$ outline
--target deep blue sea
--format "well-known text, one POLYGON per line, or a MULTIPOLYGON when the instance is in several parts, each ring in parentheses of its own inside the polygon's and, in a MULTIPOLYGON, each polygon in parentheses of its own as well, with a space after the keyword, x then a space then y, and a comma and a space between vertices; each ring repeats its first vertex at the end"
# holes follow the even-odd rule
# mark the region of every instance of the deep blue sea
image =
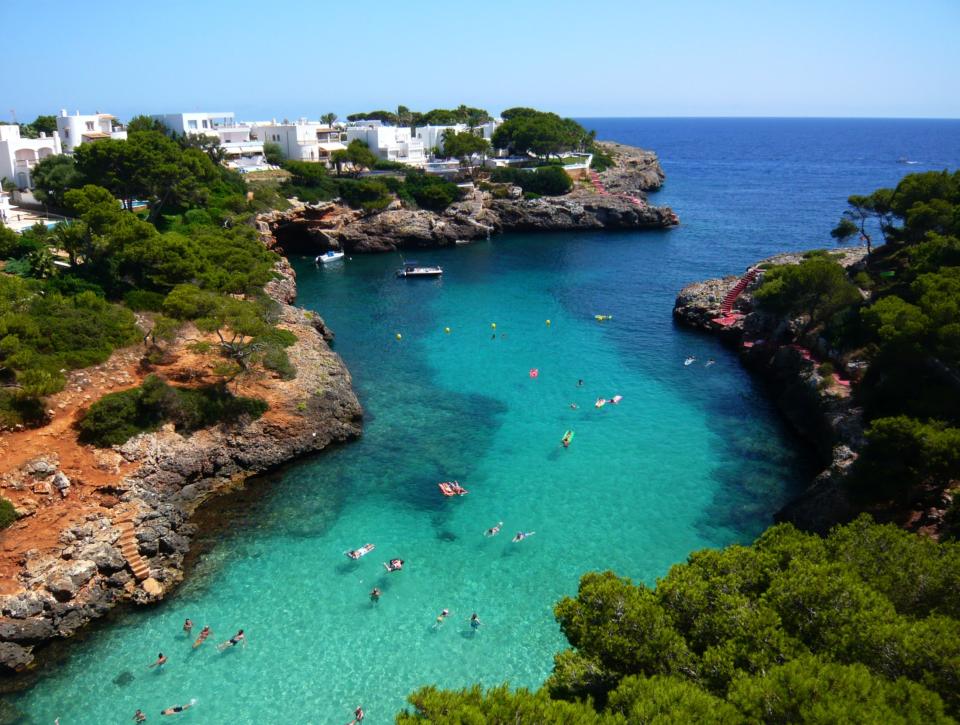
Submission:
POLYGON ((319 312, 337 332, 335 348, 346 360, 367 413, 363 439, 290 466, 254 487, 243 513, 203 556, 181 590, 157 607, 119 613, 82 642, 39 685, 12 701, 34 723, 124 723, 141 707, 153 722, 163 707, 197 701, 180 719, 200 723, 346 723, 361 703, 371 724, 390 722, 409 691, 427 684, 458 688, 475 682, 537 687, 551 671, 553 654, 565 645, 551 612, 560 597, 575 593, 581 572, 607 568, 650 585, 695 549, 749 541, 770 523, 772 514, 812 475, 810 453, 785 429, 760 387, 715 339, 675 327, 670 316, 675 294, 686 282, 742 272, 749 264, 778 252, 831 246, 829 235, 849 195, 896 183, 906 172, 960 167, 960 122, 879 120, 583 119, 600 137, 657 150, 668 178, 652 201, 673 206, 683 225, 670 231, 499 236, 488 242, 418 255, 445 267, 443 281, 396 280, 396 256, 356 257, 326 270, 296 258, 301 305, 319 312), (215 631, 210 643, 194 651, 179 628, 186 617, 215 631), (458 478, 471 493, 454 500, 441 498, 435 483, 458 478), (228 638, 243 627, 250 645, 218 653, 212 645, 228 638), (377 549, 353 563, 342 552, 371 541, 377 549), (404 571, 387 575, 381 563, 395 557, 406 560, 404 571), (620 404, 594 408, 596 398, 623 395, 620 404), (162 670, 147 669, 160 650, 170 659, 162 670), (502 520, 504 532, 491 539, 481 534, 502 520), (384 592, 378 605, 367 598, 374 585, 384 592), (568 450, 559 444, 566 430, 576 433, 568 450), (518 544, 510 541, 517 531, 536 532, 518 544), (440 627, 434 623, 444 607, 452 613, 440 627), (474 611, 483 623, 476 631, 467 622, 474 611))

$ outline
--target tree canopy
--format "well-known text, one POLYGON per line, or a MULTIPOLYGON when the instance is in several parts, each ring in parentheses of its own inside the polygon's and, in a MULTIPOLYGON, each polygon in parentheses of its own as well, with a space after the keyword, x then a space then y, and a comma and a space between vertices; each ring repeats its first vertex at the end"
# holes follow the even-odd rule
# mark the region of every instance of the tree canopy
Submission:
POLYGON ((475 688, 452 693, 427 687, 409 696, 412 708, 398 716, 398 723, 529 722, 633 723, 849 722, 948 723, 960 713, 960 588, 960 543, 939 544, 889 525, 877 525, 865 516, 822 539, 782 524, 769 529, 752 545, 696 552, 651 588, 606 572, 583 575, 577 596, 559 601, 554 612, 572 648, 556 656, 553 674, 538 692, 475 688))
POLYGON ((555 113, 543 112, 525 108, 516 108, 505 111, 503 115, 505 122, 496 129, 492 139, 493 147, 500 149, 506 149, 515 154, 527 154, 528 152, 541 157, 564 152, 587 149, 593 140, 593 135, 572 119, 562 118, 555 113))

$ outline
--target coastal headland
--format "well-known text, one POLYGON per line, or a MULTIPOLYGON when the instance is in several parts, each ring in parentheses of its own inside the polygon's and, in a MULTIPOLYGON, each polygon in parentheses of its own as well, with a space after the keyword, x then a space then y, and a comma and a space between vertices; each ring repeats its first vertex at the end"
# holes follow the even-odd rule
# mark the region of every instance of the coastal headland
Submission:
POLYGON ((208 364, 189 349, 190 332, 177 339, 161 364, 146 363, 144 346, 119 349, 102 365, 71 372, 65 390, 49 398, 51 421, 41 429, 5 432, 0 437, 0 489, 16 506, 21 519, 4 531, 0 553, 0 671, 9 673, 28 669, 34 662, 34 648, 52 639, 68 637, 121 602, 147 603, 159 600, 181 580, 184 558, 196 529, 189 517, 205 499, 240 485, 247 478, 298 457, 361 435, 362 409, 352 389, 349 371, 323 338, 332 336, 319 317, 292 305, 296 292, 294 272, 284 259, 275 267, 279 277, 266 285, 266 292, 279 304, 278 327, 294 333, 297 339, 287 352, 298 374, 289 381, 275 375, 250 376, 238 382, 238 393, 257 396, 270 405, 259 419, 234 425, 211 427, 183 436, 168 425, 156 432, 141 434, 114 448, 97 448, 79 443, 73 423, 88 405, 105 394, 137 386, 151 372, 181 384, 202 384, 208 364))
MULTIPOLYGON (((776 520, 792 523, 803 529, 825 534, 836 524, 848 522, 865 509, 880 521, 893 521, 908 529, 937 537, 944 522, 944 516, 951 503, 951 496, 938 488, 908 504, 870 505, 854 500, 847 485, 853 466, 866 445, 864 412, 853 397, 850 384, 865 375, 865 367, 853 361, 847 370, 835 370, 831 361, 838 354, 821 334, 804 334, 804 320, 759 310, 752 294, 761 285, 765 269, 781 265, 796 265, 818 252, 780 254, 756 263, 742 275, 696 282, 685 287, 677 294, 673 314, 678 323, 713 334, 738 351, 741 362, 765 380, 773 400, 793 429, 814 448, 823 468, 806 489, 777 513, 776 520)), ((836 250, 830 254, 843 268, 855 272, 865 265, 867 247, 836 250)))
POLYGON ((593 176, 586 173, 575 183, 572 191, 564 195, 526 198, 518 186, 501 185, 490 191, 476 186, 441 212, 406 208, 398 199, 383 211, 369 213, 335 201, 310 204, 295 203, 290 210, 262 214, 257 218, 261 233, 273 236, 281 249, 316 253, 332 249, 353 253, 372 253, 449 246, 459 242, 485 239, 494 234, 511 231, 538 232, 590 230, 661 229, 678 225, 679 219, 671 208, 649 205, 646 192, 660 188, 665 176, 655 153, 621 144, 599 142, 600 146, 613 157, 614 165, 593 176))

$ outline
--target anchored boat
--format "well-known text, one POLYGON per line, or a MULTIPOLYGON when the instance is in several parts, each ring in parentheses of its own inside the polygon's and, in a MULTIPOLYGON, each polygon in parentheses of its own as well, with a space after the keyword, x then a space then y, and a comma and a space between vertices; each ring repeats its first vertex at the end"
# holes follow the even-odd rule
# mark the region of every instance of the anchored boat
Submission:
POLYGON ((326 264, 340 260, 344 258, 344 252, 331 250, 323 254, 319 255, 315 258, 315 263, 320 264, 326 264))
POLYGON ((440 266, 420 265, 419 263, 411 261, 405 261, 402 267, 396 271, 396 276, 401 278, 416 277, 438 277, 442 275, 443 271, 440 266))

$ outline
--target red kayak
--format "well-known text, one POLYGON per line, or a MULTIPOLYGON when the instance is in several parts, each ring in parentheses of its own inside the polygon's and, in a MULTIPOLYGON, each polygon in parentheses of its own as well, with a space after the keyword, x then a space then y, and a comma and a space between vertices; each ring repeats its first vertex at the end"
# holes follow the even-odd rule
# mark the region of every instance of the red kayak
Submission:
POLYGON ((448 497, 465 495, 469 492, 456 481, 451 482, 444 482, 438 483, 438 487, 443 495, 448 497))

